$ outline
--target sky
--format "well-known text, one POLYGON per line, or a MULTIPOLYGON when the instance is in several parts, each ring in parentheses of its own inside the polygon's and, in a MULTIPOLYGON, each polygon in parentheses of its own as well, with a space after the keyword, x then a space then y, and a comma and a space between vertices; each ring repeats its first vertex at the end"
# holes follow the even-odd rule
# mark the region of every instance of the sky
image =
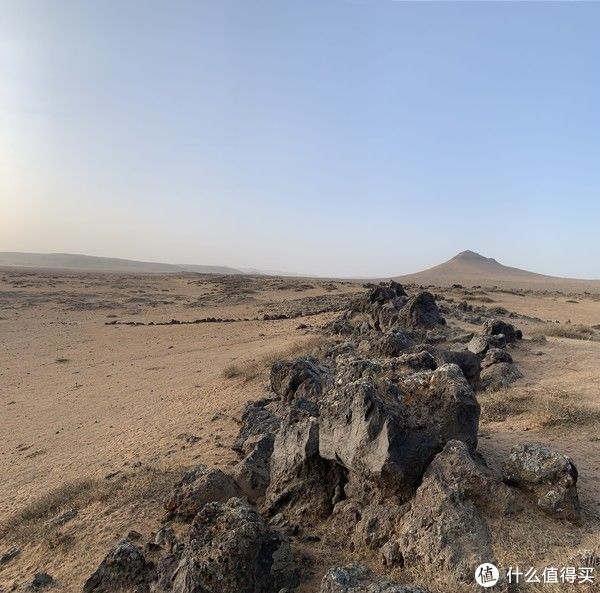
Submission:
POLYGON ((333 276, 382 276, 416 272, 469 248, 510 265, 552 275, 600 279, 600 3, 436 3, 375 0, 198 0, 194 1, 110 0, 0 0, 0 251, 66 252, 176 263, 216 264, 333 276))

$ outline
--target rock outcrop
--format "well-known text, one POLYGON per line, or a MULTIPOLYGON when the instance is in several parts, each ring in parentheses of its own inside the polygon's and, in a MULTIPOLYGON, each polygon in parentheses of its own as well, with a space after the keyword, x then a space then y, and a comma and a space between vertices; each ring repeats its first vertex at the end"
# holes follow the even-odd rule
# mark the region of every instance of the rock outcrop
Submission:
MULTIPOLYGON (((465 334, 463 329, 448 327, 433 295, 425 290, 409 296, 400 284, 392 282, 372 286, 334 321, 322 328, 329 340, 309 356, 273 363, 266 397, 245 406, 233 448, 240 458, 232 464, 232 475, 200 465, 185 473, 166 503, 167 521, 146 548, 148 560, 129 540, 116 545, 86 584, 85 593, 111 591, 118 587, 158 593, 290 593, 297 584, 303 557, 293 560, 290 543, 310 543, 326 536, 341 550, 389 572, 402 565, 438 573, 446 570, 449 582, 472 583, 474 566, 495 560, 489 521, 508 519, 529 495, 543 509, 558 517, 576 520, 579 510, 576 488, 577 472, 571 460, 536 445, 512 451, 501 476, 489 469, 477 451, 480 408, 475 391, 506 386, 521 373, 505 348, 520 339, 520 331, 479 308, 442 303, 443 314, 484 323, 481 335, 465 334)), ((425 593, 420 588, 393 582, 357 565, 329 569, 322 581, 319 593, 425 593)))

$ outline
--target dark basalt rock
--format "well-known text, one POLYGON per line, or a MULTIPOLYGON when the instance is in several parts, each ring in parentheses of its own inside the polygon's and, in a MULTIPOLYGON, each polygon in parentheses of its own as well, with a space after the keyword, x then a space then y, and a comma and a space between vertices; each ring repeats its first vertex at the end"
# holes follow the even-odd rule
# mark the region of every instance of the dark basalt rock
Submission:
POLYGON ((128 588, 140 593, 148 591, 149 583, 156 577, 153 563, 147 562, 141 550, 128 540, 122 540, 109 552, 96 571, 88 578, 83 587, 83 593, 111 593, 122 588, 128 588))
POLYGON ((427 593, 424 589, 410 585, 402 585, 393 582, 387 579, 375 576, 372 572, 362 565, 354 564, 347 566, 330 568, 324 576, 318 593, 427 593))
POLYGON ((177 518, 184 521, 191 521, 206 503, 218 501, 226 502, 229 498, 242 496, 242 491, 231 477, 215 467, 210 469, 200 464, 184 474, 180 482, 176 484, 171 495, 164 505, 168 513, 168 519, 177 518))
POLYGON ((276 361, 272 366, 270 376, 271 387, 274 393, 281 396, 286 402, 291 400, 295 397, 302 397, 311 400, 318 400, 330 380, 325 370, 319 367, 315 360, 308 358, 300 358, 290 361, 276 361))
POLYGON ((232 448, 236 451, 246 454, 245 445, 246 441, 252 437, 257 437, 269 434, 274 435, 278 430, 280 423, 280 418, 269 408, 274 405, 274 400, 265 398, 260 400, 248 403, 242 415, 242 425, 232 448))
POLYGON ((256 509, 240 499, 232 499, 226 503, 217 502, 206 504, 193 521, 187 541, 178 562, 176 555, 166 558, 160 568, 162 574, 161 587, 157 592, 168 591, 175 593, 276 593, 285 587, 293 587, 299 582, 288 542, 282 535, 270 529, 256 509))
POLYGON ((522 332, 514 327, 512 324, 505 322, 499 319, 493 319, 485 322, 483 328, 483 333, 486 335, 504 335, 505 339, 507 343, 512 343, 522 339, 522 332))
POLYGON ((329 516, 346 480, 345 471, 341 466, 322 457, 319 452, 319 420, 302 410, 292 409, 284 419, 275 440, 273 454, 271 458, 271 475, 264 506, 271 516, 283 511, 289 514, 304 517, 310 516, 324 518, 329 516))
POLYGON ((399 322, 404 328, 411 329, 432 328, 446 323, 439 310, 434 297, 431 293, 424 291, 410 298, 402 308, 398 316, 399 322))

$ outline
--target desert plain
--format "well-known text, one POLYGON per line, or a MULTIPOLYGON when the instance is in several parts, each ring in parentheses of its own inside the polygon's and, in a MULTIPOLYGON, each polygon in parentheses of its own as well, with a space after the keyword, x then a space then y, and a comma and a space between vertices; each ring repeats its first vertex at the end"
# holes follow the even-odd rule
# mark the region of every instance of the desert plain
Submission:
MULTIPOLYGON (((231 446, 238 433, 244 406, 267 392, 271 362, 307 354, 324 342, 322 327, 337 318, 365 290, 364 281, 242 275, 180 274, 134 274, 5 268, 0 274, 0 555, 13 548, 19 551, 0 566, 0 592, 22 590, 39 571, 52 575, 56 591, 78 592, 112 545, 129 534, 142 546, 153 539, 165 514, 164 502, 184 471, 199 463, 229 471, 240 459, 231 446), (52 520, 73 510, 63 523, 52 520)), ((494 526, 494 546, 501 565, 564 566, 576 563, 579 554, 600 554, 600 291, 595 283, 545 284, 525 277, 476 280, 459 269, 452 278, 427 276, 421 284, 435 296, 441 310, 462 302, 511 322, 523 332, 523 340, 508 350, 523 376, 509 386, 476 392, 481 409, 477 447, 491 468, 497 469, 514 444, 537 440, 570 457, 577 466, 581 519, 577 522, 557 520, 530 509, 494 526)), ((357 558, 328 538, 329 525, 324 521, 303 529, 291 542, 302 559, 300 592, 316 592, 326 569, 357 558)), ((398 569, 398 578, 452 593, 426 575, 398 569)), ((462 318, 450 322, 465 333, 478 331, 478 326, 462 318)), ((418 276, 404 285, 409 295, 420 290, 418 276)), ((552 586, 530 584, 524 590, 552 591, 552 586)), ((378 569, 374 559, 365 554, 364 562, 378 569)))

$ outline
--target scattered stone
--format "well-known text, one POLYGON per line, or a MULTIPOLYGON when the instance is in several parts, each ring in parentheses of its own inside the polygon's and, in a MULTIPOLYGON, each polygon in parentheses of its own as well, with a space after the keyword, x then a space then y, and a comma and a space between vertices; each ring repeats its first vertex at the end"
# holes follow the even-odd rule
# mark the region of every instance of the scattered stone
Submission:
MULTIPOLYGON (((533 481, 514 471, 500 476, 476 453, 480 408, 473 390, 506 385, 521 374, 504 348, 521 337, 518 329, 489 315, 508 316, 508 312, 441 298, 441 307, 424 288, 409 298, 401 285, 392 282, 373 285, 335 320, 323 328, 323 334, 338 336, 313 351, 313 355, 274 363, 270 375, 270 393, 263 399, 246 405, 233 447, 240 459, 232 462, 234 476, 200 465, 185 473, 165 505, 169 518, 191 522, 179 539, 168 522, 146 544, 146 557, 156 561, 156 567, 127 539, 125 552, 111 551, 86 585, 85 593, 126 588, 142 593, 283 593, 294 590, 299 580, 287 537, 306 545, 331 537, 331 544, 380 562, 390 571, 402 566, 447 576, 450 590, 472 586, 473 568, 484 560, 494 562, 488 518, 502 521, 517 510, 527 494, 559 516, 574 514, 576 473, 561 467, 547 480, 533 481), (465 322, 483 324, 483 335, 467 335, 455 327, 448 327, 442 314, 465 322), (325 518, 328 531, 320 529, 325 518)), ((360 565, 331 568, 323 579, 319 593, 424 593, 421 589, 380 578, 360 565)), ((263 311, 266 320, 299 316, 263 311)), ((341 310, 322 303, 318 311, 341 310)), ((310 575, 311 557, 301 560, 310 575)), ((215 421, 225 417, 221 411, 212 417, 215 421)))
POLYGON ((127 535, 127 539, 134 541, 140 540, 143 537, 142 534, 135 530, 130 530, 127 535))
POLYGON ((13 546, 1 555, 0 556, 0 566, 5 564, 9 562, 20 554, 22 548, 16 547, 18 546, 13 546))
POLYGON ((78 515, 78 511, 74 508, 71 508, 54 517, 45 523, 45 526, 49 528, 60 526, 65 524, 73 519, 78 515))
POLYGON ((576 485, 578 477, 577 469, 573 460, 566 456, 555 452, 540 442, 529 442, 513 447, 508 458, 503 465, 503 477, 506 482, 519 488, 531 496, 542 510, 556 517, 575 522, 580 519, 580 507, 576 485))
POLYGON ((52 576, 45 572, 39 572, 35 574, 33 579, 31 583, 31 589, 39 589, 47 587, 51 585, 54 581, 52 576))

